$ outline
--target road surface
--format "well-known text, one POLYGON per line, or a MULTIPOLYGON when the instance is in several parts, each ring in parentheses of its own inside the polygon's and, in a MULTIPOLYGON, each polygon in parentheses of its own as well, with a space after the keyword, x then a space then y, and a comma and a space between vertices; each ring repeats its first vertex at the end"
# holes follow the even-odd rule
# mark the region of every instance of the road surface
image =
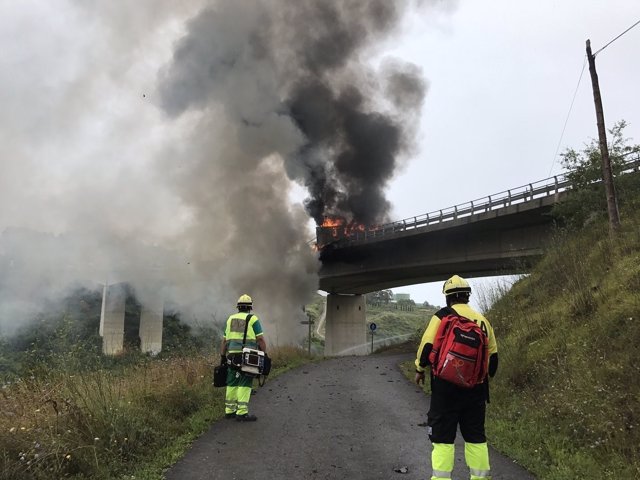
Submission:
MULTIPOLYGON (((430 479, 430 446, 425 425, 429 398, 403 376, 398 367, 399 363, 409 358, 407 354, 336 358, 298 368, 269 381, 252 396, 249 412, 258 416, 258 422, 244 423, 222 419, 213 424, 210 430, 198 439, 184 457, 166 473, 167 480, 276 480, 280 479, 419 480, 430 479), (405 469, 407 473, 395 471, 405 469)), ((533 476, 510 460, 491 450, 493 480, 534 480, 533 476)), ((468 471, 464 463, 464 443, 457 443, 456 462, 453 479, 468 479, 468 471)))

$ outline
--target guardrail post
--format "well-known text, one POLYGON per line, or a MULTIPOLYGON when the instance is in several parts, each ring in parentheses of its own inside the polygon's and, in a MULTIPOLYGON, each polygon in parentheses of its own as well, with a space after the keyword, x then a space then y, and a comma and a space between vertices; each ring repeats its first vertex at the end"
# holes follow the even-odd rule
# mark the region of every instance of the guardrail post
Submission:
POLYGON ((488 204, 486 209, 484 210, 486 211, 490 211, 492 207, 492 201, 491 196, 488 196, 488 204))

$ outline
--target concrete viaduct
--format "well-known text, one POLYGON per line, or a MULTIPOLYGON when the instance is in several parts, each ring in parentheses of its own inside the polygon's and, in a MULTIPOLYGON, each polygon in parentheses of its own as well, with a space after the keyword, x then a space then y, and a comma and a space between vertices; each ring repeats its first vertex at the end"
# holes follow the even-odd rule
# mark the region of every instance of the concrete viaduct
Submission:
MULTIPOLYGON (((317 237, 321 250, 320 289, 328 293, 326 310, 325 355, 364 354, 367 350, 365 293, 394 287, 445 280, 453 274, 469 277, 493 276, 528 272, 532 266, 541 256, 552 235, 554 220, 550 213, 553 205, 564 198, 570 185, 565 176, 557 176, 470 202, 364 231, 357 229, 347 232, 338 227, 318 228, 317 237)), ((622 173, 638 172, 640 164, 639 159, 627 163, 622 173)))
MULTIPOLYGON (((564 174, 448 208, 368 229, 347 231, 342 227, 317 228, 317 243, 320 247, 319 289, 328 293, 325 326, 325 356, 362 354, 367 353, 365 293, 394 287, 445 280, 454 273, 470 278, 527 272, 543 253, 553 231, 552 207, 565 196, 570 185, 564 174)), ((123 347, 125 300, 122 287, 116 284, 104 286, 100 330, 105 354, 118 354, 123 347)), ((142 352, 159 353, 162 343, 163 298, 159 295, 142 306, 139 335, 142 352)), ((627 163, 621 173, 639 172, 640 158, 627 163)))

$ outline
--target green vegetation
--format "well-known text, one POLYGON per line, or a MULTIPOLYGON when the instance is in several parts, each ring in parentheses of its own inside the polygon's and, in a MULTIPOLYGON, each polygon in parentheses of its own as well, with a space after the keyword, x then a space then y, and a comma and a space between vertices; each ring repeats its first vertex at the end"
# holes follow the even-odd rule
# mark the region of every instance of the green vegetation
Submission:
MULTIPOLYGON (((572 480, 578 478, 640 479, 640 352, 640 293, 640 174, 621 175, 615 178, 623 228, 615 242, 609 237, 603 186, 592 183, 600 177, 600 159, 596 141, 592 141, 581 153, 571 150, 564 153, 565 166, 576 170, 570 177, 576 189, 554 212, 562 226, 544 257, 528 276, 521 277, 512 287, 506 283, 498 284, 480 300, 490 309, 485 313, 494 327, 499 345, 500 364, 497 376, 491 383, 491 401, 487 411, 487 432, 490 444, 531 471, 541 480, 572 480)), ((621 121, 611 130, 613 171, 619 171, 620 163, 640 151, 639 145, 630 146, 622 134, 625 124, 621 121)), ((414 377, 412 362, 406 362, 402 368, 409 379, 414 377)))
POLYGON ((367 305, 367 322, 376 324, 377 328, 375 332, 375 341, 380 344, 385 345, 392 343, 404 342, 408 340, 419 340, 430 318, 437 309, 437 307, 415 307, 410 310, 405 310, 399 309, 394 303, 389 305, 371 306, 367 305))
POLYGON ((624 210, 624 230, 615 246, 610 243, 606 221, 592 222, 588 229, 561 237, 531 275, 518 281, 509 293, 498 300, 488 314, 493 323, 500 346, 500 369, 492 387, 492 403, 489 408, 488 433, 496 447, 530 469, 542 479, 555 480, 582 478, 640 478, 640 472, 640 344, 640 298, 637 287, 640 283, 640 215, 624 210))
MULTIPOLYGON (((100 364, 99 356, 90 369, 78 362, 77 353, 71 352, 57 359, 54 369, 46 362, 40 365, 33 363, 32 374, 3 386, 0 398, 0 443, 3 453, 0 459, 0 478, 8 480, 51 479, 67 478, 84 479, 113 479, 118 478, 161 479, 163 470, 180 458, 193 440, 207 429, 211 423, 223 415, 224 389, 214 389, 211 384, 212 368, 219 356, 215 353, 204 355, 187 355, 158 358, 139 356, 135 359, 110 359, 112 365, 100 364)), ((290 348, 272 349, 273 366, 271 377, 310 360, 301 350, 290 348)))
MULTIPOLYGON (((606 217, 607 212, 605 191, 603 183, 598 181, 602 178, 601 158, 598 142, 594 139, 579 151, 570 148, 561 154, 563 166, 569 171, 568 178, 575 189, 568 198, 554 208, 554 215, 570 230, 579 230, 592 221, 606 217)), ((640 175, 617 175, 622 169, 624 163, 637 157, 640 153, 640 145, 631 145, 629 139, 624 136, 624 130, 627 125, 625 121, 619 121, 609 132, 609 151, 611 166, 615 179, 615 187, 620 205, 626 205, 627 209, 637 209, 640 205, 640 175)))
MULTIPOLYGON (((79 290, 15 336, 0 342, 0 445, 0 476, 3 480, 86 479, 162 479, 162 471, 182 456, 193 440, 223 415, 224 389, 212 388, 213 365, 218 362, 219 332, 214 327, 190 326, 181 322, 178 314, 165 315, 163 328, 163 352, 154 358, 140 353, 135 337, 136 324, 126 319, 139 317, 139 306, 132 294, 127 297, 125 316, 125 352, 109 358, 101 354, 101 340, 98 335, 101 296, 99 292, 79 290)), ((290 368, 314 360, 298 349, 282 348, 270 350, 273 362, 271 378, 290 368)))

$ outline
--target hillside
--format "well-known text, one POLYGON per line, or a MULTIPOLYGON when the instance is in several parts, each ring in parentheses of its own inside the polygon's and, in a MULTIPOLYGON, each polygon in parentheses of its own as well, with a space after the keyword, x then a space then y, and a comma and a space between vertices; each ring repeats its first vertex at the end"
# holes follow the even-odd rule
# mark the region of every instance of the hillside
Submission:
MULTIPOLYGON (((437 309, 436 307, 428 308, 416 306, 410 310, 403 310, 396 308, 395 304, 381 306, 367 306, 367 324, 375 323, 377 327, 375 331, 375 343, 376 347, 380 347, 403 342, 412 339, 418 339, 433 314, 437 309)), ((370 341, 370 334, 368 338, 370 341)))
POLYGON ((508 293, 495 292, 499 299, 487 314, 493 323, 500 347, 500 368, 492 386, 487 425, 490 442, 500 450, 529 468, 541 479, 611 478, 622 479, 640 478, 640 330, 640 292, 640 213, 630 208, 622 212, 623 230, 616 243, 610 242, 606 221, 592 221, 579 230, 559 233, 553 247, 531 274, 518 281, 508 293))

